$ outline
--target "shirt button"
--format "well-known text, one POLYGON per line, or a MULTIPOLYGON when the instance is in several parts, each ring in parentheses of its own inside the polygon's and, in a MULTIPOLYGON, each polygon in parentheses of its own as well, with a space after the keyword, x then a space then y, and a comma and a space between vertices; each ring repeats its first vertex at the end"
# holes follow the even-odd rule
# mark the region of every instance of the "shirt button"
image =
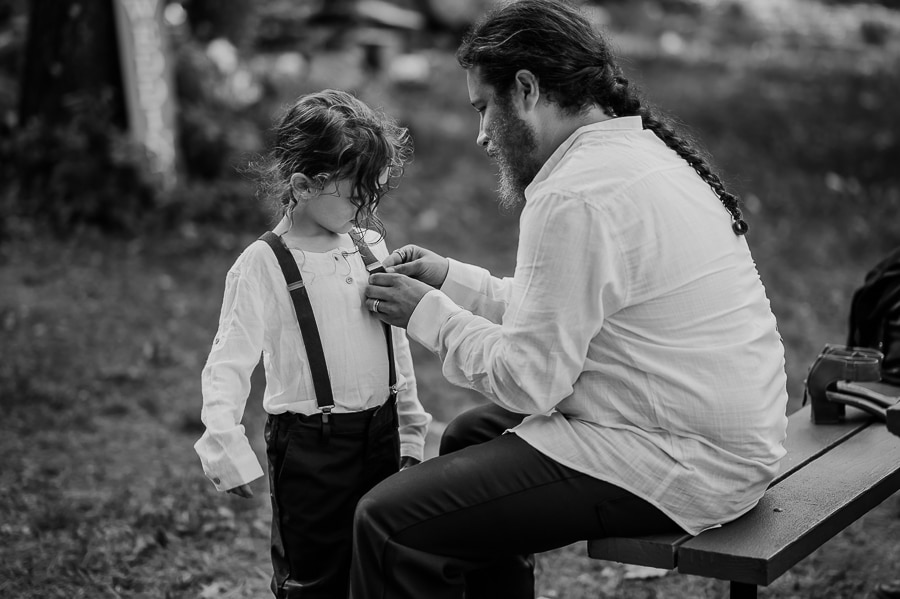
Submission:
POLYGON ((345 280, 347 284, 352 284, 353 282, 353 278, 350 276, 348 276, 345 280))
POLYGON ((214 476, 213 481, 215 484, 220 484, 221 481, 219 477, 215 477, 214 476))

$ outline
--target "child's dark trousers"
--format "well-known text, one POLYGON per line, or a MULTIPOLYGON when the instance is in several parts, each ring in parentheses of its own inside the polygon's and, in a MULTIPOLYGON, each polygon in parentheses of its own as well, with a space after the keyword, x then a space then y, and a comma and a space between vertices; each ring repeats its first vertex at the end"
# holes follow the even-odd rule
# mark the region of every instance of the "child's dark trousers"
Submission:
POLYGON ((383 406, 360 412, 329 415, 326 426, 320 413, 309 416, 290 413, 269 416, 265 433, 273 514, 272 529, 273 592, 278 599, 347 599, 354 511, 360 497, 399 468, 399 434, 395 399, 391 398, 383 406))

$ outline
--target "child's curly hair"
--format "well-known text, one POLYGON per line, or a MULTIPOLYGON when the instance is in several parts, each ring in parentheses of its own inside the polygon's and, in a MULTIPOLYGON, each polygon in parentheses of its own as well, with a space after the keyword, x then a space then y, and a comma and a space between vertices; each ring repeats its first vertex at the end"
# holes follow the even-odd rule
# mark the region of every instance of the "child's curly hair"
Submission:
POLYGON ((262 163, 253 166, 261 178, 260 194, 274 202, 280 215, 285 213, 293 198, 290 179, 294 173, 305 173, 321 190, 328 182, 344 179, 352 180, 351 197, 357 206, 356 225, 362 228, 374 229, 383 235, 383 227, 375 212, 382 196, 396 185, 405 165, 412 157, 412 143, 408 131, 382 112, 374 110, 348 92, 327 89, 302 96, 285 112, 276 125, 274 146, 269 155, 262 163))

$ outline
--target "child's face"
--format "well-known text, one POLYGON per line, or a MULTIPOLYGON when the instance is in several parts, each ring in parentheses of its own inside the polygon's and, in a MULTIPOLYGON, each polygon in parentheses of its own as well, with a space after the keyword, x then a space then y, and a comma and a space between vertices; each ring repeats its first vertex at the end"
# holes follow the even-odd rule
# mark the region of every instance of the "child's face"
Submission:
POLYGON ((341 234, 346 233, 352 229, 358 209, 358 202, 352 196, 352 181, 348 178, 326 183, 324 189, 311 196, 303 208, 303 218, 313 224, 335 234, 341 234))

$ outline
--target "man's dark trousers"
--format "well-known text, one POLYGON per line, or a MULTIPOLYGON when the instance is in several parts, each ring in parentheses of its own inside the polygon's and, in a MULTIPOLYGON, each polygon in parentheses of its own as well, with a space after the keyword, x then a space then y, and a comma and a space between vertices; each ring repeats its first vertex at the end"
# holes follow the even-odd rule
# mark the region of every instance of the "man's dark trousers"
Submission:
POLYGON ((534 599, 533 554, 589 538, 646 534, 679 530, 678 526, 655 507, 620 488, 578 472, 549 459, 514 434, 502 434, 524 418, 491 404, 466 412, 452 422, 442 438, 441 456, 394 475, 376 486, 360 500, 355 517, 351 599, 534 599))

